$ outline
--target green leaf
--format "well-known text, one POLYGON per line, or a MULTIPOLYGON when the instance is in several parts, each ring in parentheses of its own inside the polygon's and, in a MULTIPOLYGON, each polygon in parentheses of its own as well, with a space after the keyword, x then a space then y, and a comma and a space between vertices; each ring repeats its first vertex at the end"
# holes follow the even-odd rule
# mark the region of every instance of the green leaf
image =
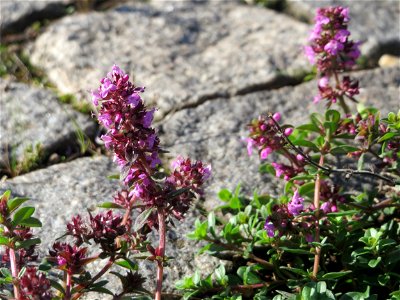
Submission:
POLYGON ((285 247, 280 247, 278 248, 286 252, 291 253, 298 254, 311 255, 315 255, 309 251, 301 249, 293 249, 285 247))
POLYGON ((374 268, 379 264, 382 259, 381 257, 376 258, 378 259, 373 259, 368 262, 368 266, 372 268, 374 268))
POLYGON ((133 228, 133 230, 137 232, 140 229, 145 225, 147 220, 150 217, 151 213, 156 209, 153 207, 148 209, 147 209, 141 212, 136 219, 133 228))
POLYGON ((4 198, 8 201, 9 198, 11 194, 11 190, 6 190, 2 195, 0 198, 4 198))
POLYGON ((345 145, 338 145, 340 146, 333 147, 331 148, 330 153, 333 154, 348 154, 346 153, 352 152, 359 151, 359 148, 353 146, 345 145))
POLYGON ((325 121, 323 125, 325 129, 326 129, 330 131, 330 135, 333 135, 337 129, 338 128, 338 124, 334 122, 325 121))
POLYGON ((359 158, 357 164, 357 170, 359 170, 359 171, 364 169, 364 163, 365 157, 365 153, 362 153, 359 158))
POLYGON ((217 280, 219 280, 224 276, 225 276, 226 273, 224 265, 221 264, 214 272, 216 276, 217 280))
POLYGON ((4 276, 2 277, 8 278, 12 278, 12 274, 10 270, 7 268, 0 268, 0 273, 4 276))
POLYGON ((301 196, 312 196, 314 193, 315 183, 313 182, 309 182, 304 184, 299 188, 299 190, 298 191, 301 196))
POLYGON ((10 240, 9 239, 9 238, 2 236, 0 236, 0 245, 7 245, 5 246, 9 245, 10 240))
POLYGON ((126 258, 117 261, 114 263, 122 267, 133 271, 138 270, 138 265, 136 264, 131 260, 127 258, 126 258))
POLYGON ((24 219, 25 220, 19 222, 19 226, 20 225, 28 227, 42 227, 42 224, 40 220, 36 218, 32 217, 31 217, 24 219))
POLYGON ((324 274, 322 277, 322 279, 336 279, 347 275, 348 274, 352 273, 353 272, 349 270, 349 271, 336 272, 332 272, 324 274))
POLYGON ((41 243, 41 239, 39 238, 35 238, 31 239, 25 240, 21 242, 22 241, 17 241, 15 244, 16 250, 23 248, 25 249, 30 247, 34 245, 40 244, 41 243))
POLYGON ((274 176, 276 175, 276 173, 275 169, 271 164, 267 163, 263 164, 259 167, 259 172, 263 174, 270 174, 274 176))
POLYGON ((281 266, 281 267, 278 268, 281 269, 287 270, 294 273, 299 275, 308 277, 308 272, 307 272, 303 270, 298 268, 294 268, 281 266))
POLYGON ((102 208, 113 209, 124 209, 124 207, 113 202, 104 202, 100 204, 96 207, 102 208))
POLYGON ((17 197, 12 199, 7 202, 8 210, 9 208, 10 213, 14 211, 16 209, 22 204, 28 200, 30 199, 26 197, 17 197))
POLYGON ((326 111, 325 115, 325 119, 332 122, 338 123, 340 119, 340 113, 336 110, 330 109, 326 111))
POLYGON ((33 212, 34 214, 35 208, 33 207, 23 207, 16 211, 14 215, 13 220, 14 225, 20 225, 20 222, 27 219, 32 216, 33 212))
POLYGON ((317 151, 319 150, 316 144, 307 140, 301 139, 297 140, 291 142, 296 146, 300 146, 310 148, 315 151, 317 151))
POLYGON ((382 136, 377 142, 379 143, 387 140, 399 135, 398 133, 392 132, 388 132, 382 136))
POLYGON ((321 132, 320 128, 314 124, 310 123, 311 124, 307 124, 301 125, 297 127, 295 128, 299 130, 311 131, 319 133, 321 132))
POLYGON ((386 274, 382 274, 378 276, 378 281, 380 285, 385 286, 387 286, 385 285, 389 282, 390 278, 390 275, 386 274))
POLYGON ((336 217, 334 218, 341 216, 345 216, 354 215, 358 213, 358 211, 356 210, 350 210, 348 211, 339 212, 327 213, 328 218, 329 217, 336 217))
POLYGON ((225 202, 229 202, 230 198, 232 197, 232 193, 228 190, 227 189, 223 189, 219 191, 218 195, 219 199, 225 202))

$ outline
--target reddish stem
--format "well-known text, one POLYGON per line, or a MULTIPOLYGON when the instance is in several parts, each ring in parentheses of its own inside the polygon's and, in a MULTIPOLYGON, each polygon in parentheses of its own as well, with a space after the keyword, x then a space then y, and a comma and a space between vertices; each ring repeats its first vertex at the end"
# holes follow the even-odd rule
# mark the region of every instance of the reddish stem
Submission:
POLYGON ((19 269, 17 261, 16 256, 15 250, 11 247, 9 249, 10 264, 11 268, 11 272, 15 282, 13 283, 14 295, 16 300, 17 300, 21 299, 19 287, 18 277, 19 269))
POLYGON ((161 300, 161 295, 163 276, 163 264, 165 252, 165 242, 166 226, 165 221, 164 208, 162 207, 157 207, 158 218, 159 224, 159 241, 158 254, 159 258, 157 261, 157 280, 155 296, 155 300, 161 300))
POLYGON ((71 295, 72 279, 72 274, 68 271, 67 270, 66 281, 66 290, 64 300, 69 300, 71 299, 71 295))
MULTIPOLYGON (((321 181, 320 174, 317 174, 316 180, 315 183, 314 196, 315 218, 316 218, 315 223, 315 241, 318 242, 320 241, 320 230, 319 223, 320 211, 319 213, 320 207, 320 191, 321 181)), ((313 276, 314 280, 316 280, 319 267, 321 253, 321 249, 317 245, 314 261, 313 272, 313 276)), ((319 163, 321 165, 323 165, 324 161, 324 157, 325 156, 321 155, 319 163)))

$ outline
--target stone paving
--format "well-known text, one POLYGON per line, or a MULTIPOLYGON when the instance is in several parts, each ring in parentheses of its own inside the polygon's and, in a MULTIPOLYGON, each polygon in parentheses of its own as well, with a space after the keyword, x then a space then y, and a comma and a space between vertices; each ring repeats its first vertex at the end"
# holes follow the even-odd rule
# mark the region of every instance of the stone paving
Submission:
MULTIPOLYGON (((282 12, 234 1, 126 1, 107 10, 68 14, 59 12, 60 7, 66 7, 71 1, 32 1, 3 0, 0 4, 0 35, 4 35, 20 31, 45 15, 47 19, 60 18, 46 25, 36 39, 25 45, 25 51, 34 65, 42 69, 57 91, 16 82, 9 78, 0 79, 0 165, 3 169, 13 152, 18 160, 23 160, 23 150, 29 145, 40 143, 44 149, 46 164, 39 169, 4 181, 0 186, 0 192, 12 188, 14 195, 31 197, 37 209, 36 215, 44 222, 43 230, 38 232, 47 247, 64 229, 65 223, 74 212, 84 213, 87 207, 93 209, 98 202, 109 201, 119 185, 106 176, 118 172, 109 157, 98 155, 68 159, 69 147, 77 143, 76 134, 78 127, 95 145, 100 129, 90 115, 74 111, 71 106, 60 103, 57 94, 71 93, 80 101, 88 101, 90 90, 97 88, 100 79, 115 62, 140 84, 147 87, 143 96, 148 105, 158 107, 156 124, 162 145, 169 153, 163 157, 166 164, 173 157, 180 154, 211 163, 213 168, 213 178, 208 188, 204 208, 212 208, 219 204, 216 195, 220 188, 233 188, 240 183, 244 193, 251 193, 255 189, 276 195, 281 189, 276 179, 258 173, 259 160, 254 156, 248 158, 243 138, 246 134, 246 124, 262 112, 280 111, 285 121, 299 126, 309 112, 324 109, 311 103, 316 90, 316 80, 301 84, 302 75, 312 70, 301 50, 313 25, 309 23, 318 2, 288 1, 288 8, 282 12), (50 160, 55 153, 66 157, 66 163, 50 160)), ((353 22, 351 28, 354 37, 364 41, 362 48, 367 58, 376 63, 382 54, 400 55, 400 1, 340 1, 349 5, 353 22)), ((390 67, 381 67, 353 72, 363 88, 359 100, 366 104, 372 104, 386 112, 400 109, 400 64, 396 58, 390 67)), ((169 233, 167 255, 177 258, 168 270, 164 289, 171 291, 175 280, 200 268, 207 272, 215 266, 210 260, 195 256, 196 248, 184 235, 193 229, 194 221, 201 211, 193 208, 185 221, 169 233)), ((145 273, 151 283, 152 273, 151 266, 145 266, 145 273)), ((325 5, 339 1, 323 1, 325 5)))

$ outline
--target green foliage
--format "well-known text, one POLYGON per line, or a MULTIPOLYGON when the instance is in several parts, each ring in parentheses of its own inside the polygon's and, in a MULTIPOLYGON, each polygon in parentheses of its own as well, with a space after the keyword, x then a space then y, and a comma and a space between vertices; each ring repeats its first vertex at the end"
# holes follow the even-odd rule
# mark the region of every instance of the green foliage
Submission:
MULTIPOLYGON (((321 242, 306 243, 304 237, 294 234, 272 238, 267 235, 264 229, 265 218, 271 214, 271 205, 286 202, 285 197, 278 199, 265 195, 254 194, 252 198, 241 196, 239 187, 233 192, 223 188, 218 195, 224 204, 211 213, 203 220, 196 220, 194 231, 188 236, 192 239, 207 243, 199 251, 199 255, 210 255, 232 261, 233 267, 228 271, 221 265, 213 273, 202 277, 199 272, 178 282, 177 287, 185 292, 185 300, 193 297, 207 299, 230 299, 239 291, 248 298, 263 299, 376 299, 376 294, 389 296, 392 291, 398 289, 398 281, 400 277, 400 231, 398 222, 392 219, 393 210, 368 212, 362 208, 342 207, 340 212, 326 214, 326 221, 321 223, 321 242), (321 267, 315 283, 312 272, 314 257, 316 246, 321 248, 321 267), (375 224, 381 224, 376 230, 375 224), (229 219, 223 217, 228 213, 229 219), (299 288, 301 293, 295 293, 299 288)), ((309 188, 303 188, 301 194, 307 198, 308 192, 313 190, 314 183, 310 182, 309 188)), ((307 218, 308 213, 303 213, 299 217, 307 218)), ((360 198, 361 204, 365 201, 360 198)))

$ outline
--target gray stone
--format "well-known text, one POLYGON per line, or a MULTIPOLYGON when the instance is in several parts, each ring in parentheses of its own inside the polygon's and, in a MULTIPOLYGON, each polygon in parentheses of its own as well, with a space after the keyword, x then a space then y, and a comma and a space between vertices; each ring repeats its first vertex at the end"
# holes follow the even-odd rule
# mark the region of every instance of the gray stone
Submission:
POLYGON ((61 104, 53 93, 47 90, 36 88, 20 83, 11 82, 0 78, 0 166, 3 167, 8 165, 10 161, 10 155, 15 152, 17 160, 22 160, 25 148, 39 143, 43 148, 45 158, 53 152, 61 150, 63 153, 67 153, 72 144, 76 144, 76 130, 75 123, 87 136, 91 137, 95 134, 96 125, 94 121, 89 117, 75 111, 65 105, 61 104))
POLYGON ((71 0, 2 0, 0 3, 0 34, 5 34, 19 32, 34 22, 39 20, 48 19, 53 19, 62 16, 66 14, 66 5, 72 2, 71 0))
POLYGON ((286 84, 284 73, 293 73, 301 69, 310 68, 302 52, 302 46, 307 38, 309 26, 283 15, 267 9, 245 5, 240 5, 235 2, 213 1, 196 4, 192 2, 156 1, 153 6, 138 3, 121 6, 112 11, 66 17, 48 27, 45 33, 40 36, 31 47, 31 59, 33 63, 45 69, 48 76, 63 93, 83 93, 83 98, 89 98, 86 90, 97 89, 100 80, 110 69, 115 62, 128 73, 133 74, 136 82, 147 87, 145 97, 148 103, 158 106, 157 118, 184 107, 189 107, 216 97, 243 93, 251 90, 286 84))
MULTIPOLYGON (((206 102, 196 107, 179 111, 159 125, 160 131, 160 140, 165 142, 165 148, 170 151, 169 156, 173 157, 180 153, 212 164, 213 176, 208 192, 206 207, 212 208, 219 204, 216 195, 221 188, 233 189, 241 182, 244 193, 251 194, 254 188, 263 193, 279 195, 282 191, 278 184, 281 182, 268 175, 260 175, 257 170, 260 162, 256 154, 248 158, 246 144, 242 139, 247 136, 247 124, 262 113, 273 112, 280 112, 283 117, 282 122, 294 125, 299 125, 306 121, 310 112, 324 110, 324 104, 315 105, 311 102, 317 90, 316 80, 293 87, 286 87, 276 90, 253 93, 228 99, 221 98, 206 102)), ((389 110, 396 111, 400 108, 399 90, 400 80, 400 68, 385 68, 359 72, 352 74, 360 80, 361 92, 358 98, 361 103, 372 104, 381 109, 384 116, 389 110)))
POLYGON ((349 7, 351 18, 349 28, 352 34, 352 40, 363 41, 361 48, 363 54, 377 61, 383 53, 393 54, 399 56, 400 54, 400 2, 397 0, 379 0, 364 1, 360 0, 356 1, 333 0, 321 1, 287 1, 289 13, 297 18, 304 19, 312 23, 314 18, 316 9, 319 7, 336 6, 340 5, 349 7))
MULTIPOLYGON (((19 176, 0 184, 0 195, 7 189, 12 189, 12 196, 23 196, 32 199, 27 203, 36 207, 35 216, 43 222, 43 228, 37 231, 37 235, 42 239, 41 250, 41 256, 45 255, 48 249, 54 242, 56 238, 61 236, 65 230, 65 226, 72 216, 78 214, 87 215, 87 209, 94 210, 98 204, 108 201, 112 201, 112 197, 120 187, 118 181, 106 179, 107 176, 118 173, 117 168, 110 158, 102 156, 81 158, 68 163, 56 165, 19 176)), ((170 266, 165 269, 164 290, 169 291, 173 290, 175 281, 193 273, 195 269, 200 269, 206 273, 210 273, 215 265, 215 259, 208 259, 208 265, 199 258, 194 258, 198 248, 192 242, 186 238, 186 234, 194 230, 194 221, 199 215, 198 210, 191 210, 182 223, 176 222, 176 227, 168 229, 166 255, 173 258, 170 262, 170 266)), ((155 286, 155 268, 152 262, 143 262, 140 266, 140 272, 147 280, 147 287, 152 291, 155 286)), ((110 276, 111 283, 109 287, 115 292, 119 286, 114 276, 110 276)), ((94 293, 88 295, 85 299, 109 299, 104 295, 99 296, 94 293)), ((157 246, 158 234, 150 233, 150 240, 157 246)), ((106 262, 101 262, 100 265, 92 266, 90 270, 97 270, 106 262)))

